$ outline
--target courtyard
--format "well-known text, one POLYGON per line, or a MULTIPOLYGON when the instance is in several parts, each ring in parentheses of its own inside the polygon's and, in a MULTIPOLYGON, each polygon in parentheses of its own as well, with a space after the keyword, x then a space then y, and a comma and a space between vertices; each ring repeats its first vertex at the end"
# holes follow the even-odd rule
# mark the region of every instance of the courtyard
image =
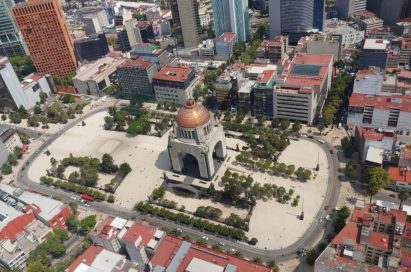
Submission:
MULTIPOLYGON (((233 170, 253 177, 254 181, 263 184, 268 183, 294 190, 294 196, 299 195, 300 200, 297 206, 293 207, 288 203, 279 203, 275 199, 259 200, 253 210, 247 235, 249 238, 254 237, 258 239, 257 248, 280 249, 288 246, 297 241, 314 222, 318 222, 317 214, 323 207, 323 199, 327 189, 328 179, 328 166, 326 153, 319 144, 306 140, 292 141, 279 158, 280 162, 310 169, 313 173, 311 179, 307 182, 301 182, 294 179, 277 176, 248 169, 238 164, 234 158, 240 153, 235 150, 238 144, 240 149, 246 143, 236 138, 226 138, 228 150, 226 158, 213 180, 216 189, 222 189, 219 181, 227 169, 233 170), (303 222, 296 217, 304 210, 305 217, 303 222), (318 162, 320 167, 319 171, 314 171, 318 162)), ((169 131, 161 137, 139 135, 135 137, 129 137, 126 133, 103 130, 105 111, 94 115, 85 120, 86 126, 79 125, 72 128, 51 144, 48 148, 50 155, 40 154, 28 170, 29 179, 39 182, 41 176, 46 175, 46 171, 51 167, 50 157, 60 160, 70 155, 77 156, 89 156, 101 158, 104 153, 109 153, 117 165, 125 162, 129 163, 132 169, 117 189, 115 195, 116 199, 115 204, 131 210, 137 202, 147 200, 153 189, 161 185, 163 181, 163 173, 170 171, 170 164, 167 149, 169 131)), ((234 213, 244 218, 247 214, 247 210, 241 210, 205 199, 200 200, 192 198, 182 197, 167 191, 165 198, 176 201, 179 206, 184 205, 187 211, 194 212, 198 206, 212 206, 222 210, 224 217, 234 213)), ((100 186, 108 181, 101 177, 100 186)))

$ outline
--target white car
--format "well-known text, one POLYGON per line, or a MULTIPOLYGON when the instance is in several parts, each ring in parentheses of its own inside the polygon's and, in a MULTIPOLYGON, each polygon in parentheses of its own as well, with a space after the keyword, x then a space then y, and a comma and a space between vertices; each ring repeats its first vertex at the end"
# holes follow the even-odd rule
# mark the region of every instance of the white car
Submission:
POLYGON ((74 196, 71 196, 70 198, 75 201, 78 199, 74 196))
POLYGON ((206 236, 202 236, 202 238, 203 240, 208 241, 210 239, 206 236))
POLYGON ((222 246, 224 246, 226 244, 220 241, 218 244, 222 246))

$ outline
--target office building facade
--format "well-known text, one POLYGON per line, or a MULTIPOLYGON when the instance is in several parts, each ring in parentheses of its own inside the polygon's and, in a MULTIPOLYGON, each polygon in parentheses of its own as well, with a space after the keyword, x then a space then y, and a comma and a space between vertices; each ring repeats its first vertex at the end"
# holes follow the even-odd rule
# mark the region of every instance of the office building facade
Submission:
POLYGON ((18 30, 14 22, 11 14, 9 10, 15 2, 7 0, 0 0, 0 56, 6 56, 8 57, 22 55, 26 55, 26 53, 18 30))
POLYGON ((197 0, 171 0, 170 3, 173 21, 174 34, 178 44, 187 48, 196 47, 202 42, 202 38, 201 27, 199 15, 199 8, 197 0))
POLYGON ((362 12, 366 10, 367 1, 365 0, 336 0, 335 2, 335 6, 336 6, 338 11, 339 17, 340 18, 345 20, 346 19, 352 14, 362 12))
POLYGON ((117 42, 117 49, 120 51, 125 52, 129 52, 131 49, 130 42, 128 37, 126 28, 123 26, 116 28, 117 42))
POLYGON ((152 80, 153 76, 157 71, 156 65, 153 62, 145 60, 142 58, 138 58, 134 59, 129 59, 124 62, 119 66, 117 68, 118 81, 122 89, 121 96, 128 99, 134 99, 155 100, 155 97, 152 86, 152 80))
POLYGON ((270 36, 271 38, 282 34, 288 35, 291 43, 296 43, 302 35, 303 35, 313 28, 314 16, 314 0, 270 0, 269 5, 269 14, 270 36))
POLYGON ((35 0, 30 0, 26 2, 18 4, 12 9, 14 17, 25 41, 37 71, 41 73, 51 74, 52 76, 63 77, 75 71, 77 67, 77 62, 74 51, 74 44, 65 19, 59 0, 47 0, 43 1, 35 0))
POLYGON ((159 71, 154 74, 153 79, 153 85, 157 102, 172 102, 184 105, 189 98, 192 98, 192 92, 198 81, 196 77, 193 69, 183 67, 179 67, 165 66, 159 71))
POLYGON ((79 62, 88 61, 92 61, 102 57, 109 53, 108 43, 104 33, 101 33, 96 35, 92 35, 86 39, 76 40, 74 44, 76 56, 79 62))
POLYGON ((214 18, 214 23, 217 37, 221 35, 225 32, 232 32, 237 33, 238 40, 244 42, 248 40, 250 35, 249 23, 248 4, 248 0, 213 0, 212 2, 214 18))

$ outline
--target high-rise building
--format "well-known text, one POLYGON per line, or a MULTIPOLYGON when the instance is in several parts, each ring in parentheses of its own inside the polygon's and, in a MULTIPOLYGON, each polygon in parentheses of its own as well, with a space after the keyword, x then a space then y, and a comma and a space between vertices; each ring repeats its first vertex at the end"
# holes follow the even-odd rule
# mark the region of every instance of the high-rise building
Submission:
POLYGON ((26 55, 25 50, 21 39, 18 31, 15 25, 10 12, 9 13, 9 9, 14 5, 14 1, 4 0, 0 0, 0 55, 7 56, 26 55))
POLYGON ((410 2, 409 0, 391 0, 387 1, 377 0, 372 1, 367 1, 367 10, 374 12, 377 16, 383 20, 386 25, 390 26, 394 26, 401 19, 407 17, 407 8, 410 2))
POLYGON ((214 19, 214 23, 217 37, 226 32, 232 32, 237 33, 238 40, 244 42, 248 40, 250 35, 249 23, 248 4, 248 0, 213 0, 212 2, 214 19))
POLYGON ((137 44, 138 44, 142 43, 142 39, 140 29, 138 26, 138 22, 137 19, 132 18, 132 19, 125 20, 124 24, 127 34, 129 42, 131 47, 133 47, 137 44))
POLYGON ((122 87, 121 96, 128 99, 136 99, 140 98, 146 100, 155 100, 155 97, 152 85, 152 80, 153 76, 157 71, 157 66, 152 62, 144 59, 140 57, 133 59, 129 59, 124 62, 119 66, 117 68, 118 79, 121 86, 122 87))
POLYGON ((197 0, 171 0, 170 3, 173 20, 173 27, 175 32, 175 36, 178 44, 188 48, 197 46, 202 42, 201 33, 201 28, 199 14, 199 9, 197 0))
POLYGON ((324 27, 324 21, 326 16, 325 9, 325 0, 314 0, 313 27, 314 28, 319 30, 322 31, 324 27))
POLYGON ((335 2, 335 6, 337 7, 339 15, 339 18, 343 19, 347 19, 351 14, 365 11, 366 9, 367 1, 365 0, 336 0, 335 2))
POLYGON ((85 60, 90 61, 95 60, 104 56, 109 53, 108 43, 104 33, 100 33, 98 34, 94 34, 87 38, 75 41, 74 45, 75 47, 75 51, 77 59, 81 62, 85 60))
POLYGON ((291 43, 296 43, 302 35, 312 29, 313 29, 314 17, 314 4, 315 0, 270 0, 269 5, 269 13, 270 37, 272 38, 278 35, 283 34, 288 35, 291 43))
POLYGON ((74 44, 67 25, 62 9, 58 0, 28 0, 27 2, 16 5, 12 10, 13 14, 25 41, 37 71, 41 73, 47 73, 53 76, 63 77, 75 71, 77 67, 77 62, 74 51, 74 44))
POLYGON ((125 26, 121 26, 116 28, 117 39, 118 49, 119 50, 123 52, 127 52, 131 50, 130 42, 127 34, 127 30, 126 30, 125 26))

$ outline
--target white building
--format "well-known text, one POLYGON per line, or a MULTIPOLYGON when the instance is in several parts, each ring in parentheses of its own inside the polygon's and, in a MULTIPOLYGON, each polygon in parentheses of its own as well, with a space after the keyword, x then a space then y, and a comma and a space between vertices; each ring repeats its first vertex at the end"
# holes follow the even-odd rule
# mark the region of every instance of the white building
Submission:
POLYGON ((127 36, 129 40, 130 46, 133 48, 135 45, 143 43, 142 39, 141 34, 140 28, 138 26, 138 22, 136 19, 132 18, 132 19, 125 20, 125 22, 124 23, 127 34, 127 36))
POLYGON ((342 21, 335 19, 330 19, 325 22, 325 33, 328 33, 332 35, 334 39, 339 39, 343 48, 347 48, 356 44, 362 42, 365 36, 365 31, 358 29, 353 26, 349 25, 346 21, 342 21))
POLYGON ((7 160, 9 154, 13 153, 15 147, 22 147, 22 143, 19 137, 16 132, 12 129, 3 125, 0 125, 0 166, 4 164, 7 160))
POLYGON ((310 55, 296 55, 292 61, 286 65, 282 74, 278 77, 276 87, 274 90, 274 116, 278 118, 287 118, 292 120, 296 120, 312 124, 315 118, 319 116, 330 88, 332 79, 333 59, 333 55, 310 55))
POLYGON ((123 63, 126 59, 120 55, 114 53, 113 51, 111 55, 110 52, 108 55, 93 62, 82 66, 77 70, 77 74, 73 79, 73 83, 78 93, 96 96, 105 96, 105 90, 113 83, 117 83, 117 67, 123 63))
POLYGON ((352 127, 357 126, 372 128, 403 130, 409 131, 411 128, 411 96, 409 95, 394 94, 378 95, 370 95, 358 93, 353 93, 349 100, 349 104, 347 125, 352 127))
POLYGON ((19 81, 13 68, 7 57, 0 57, 0 108, 3 112, 23 106, 26 109, 30 109, 35 106, 36 103, 40 101, 39 93, 44 92, 49 96, 51 94, 52 84, 52 80, 50 76, 35 73, 28 76, 21 82, 19 81))

